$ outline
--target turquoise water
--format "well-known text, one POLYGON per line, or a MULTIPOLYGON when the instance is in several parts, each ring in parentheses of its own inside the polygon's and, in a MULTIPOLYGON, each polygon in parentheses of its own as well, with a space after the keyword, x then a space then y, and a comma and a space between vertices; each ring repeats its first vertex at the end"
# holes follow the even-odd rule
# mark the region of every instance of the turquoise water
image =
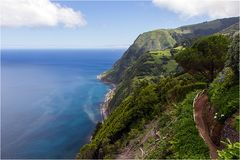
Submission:
POLYGON ((88 142, 97 122, 101 120, 100 108, 99 105, 104 100, 104 96, 110 87, 96 80, 96 76, 106 70, 110 69, 113 64, 122 54, 124 50, 3 50, 1 56, 1 123, 1 158, 8 158, 74 158, 80 147, 84 144, 88 142))

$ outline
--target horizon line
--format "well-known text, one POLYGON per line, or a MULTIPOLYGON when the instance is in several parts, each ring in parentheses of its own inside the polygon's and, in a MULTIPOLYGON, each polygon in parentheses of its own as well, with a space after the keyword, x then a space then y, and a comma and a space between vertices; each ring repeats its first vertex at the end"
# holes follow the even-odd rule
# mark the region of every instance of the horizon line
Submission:
POLYGON ((89 47, 75 48, 59 48, 61 47, 57 48, 0 48, 0 50, 19 50, 17 49, 21 50, 19 49, 26 50, 36 50, 36 49, 40 50, 55 49, 126 49, 130 46, 126 47, 89 47))

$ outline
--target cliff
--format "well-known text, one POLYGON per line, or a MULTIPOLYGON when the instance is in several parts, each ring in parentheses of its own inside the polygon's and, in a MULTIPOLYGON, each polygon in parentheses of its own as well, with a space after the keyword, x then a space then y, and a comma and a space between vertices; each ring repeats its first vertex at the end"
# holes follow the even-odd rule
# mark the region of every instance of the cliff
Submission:
MULTIPOLYGON (((117 84, 114 94, 108 104, 109 117, 100 124, 95 132, 91 142, 82 147, 77 157, 90 159, 107 158, 140 158, 157 159, 172 158, 182 159, 186 158, 197 159, 209 159, 209 150, 203 139, 199 135, 198 130, 195 126, 193 115, 193 101, 199 90, 205 89, 209 89, 210 95, 210 100, 219 112, 227 112, 230 118, 236 110, 237 92, 237 85, 233 77, 225 78, 227 85, 222 86, 230 96, 226 96, 223 102, 219 103, 216 99, 220 99, 220 88, 216 80, 211 84, 207 84, 203 76, 190 74, 181 66, 175 61, 175 55, 183 51, 194 43, 200 37, 215 34, 223 34, 229 36, 235 35, 238 31, 239 17, 211 21, 193 25, 180 27, 175 29, 163 29, 147 32, 140 35, 128 49, 121 58, 114 65, 112 69, 102 74, 101 78, 105 81, 117 84), (227 107, 217 108, 227 102, 232 103, 227 107), (228 92, 227 87, 232 89, 228 92)), ((235 52, 233 57, 237 57, 235 52)), ((224 76, 229 77, 229 73, 224 76)))
POLYGON ((115 83, 119 83, 123 80, 124 74, 128 68, 130 66, 143 54, 149 51, 162 50, 176 46, 189 46, 193 40, 199 37, 213 34, 222 32, 226 34, 238 31, 239 25, 239 17, 234 17, 232 18, 226 18, 192 25, 184 26, 174 29, 160 29, 140 34, 134 42, 127 50, 123 55, 114 65, 112 69, 106 72, 105 79, 115 83))

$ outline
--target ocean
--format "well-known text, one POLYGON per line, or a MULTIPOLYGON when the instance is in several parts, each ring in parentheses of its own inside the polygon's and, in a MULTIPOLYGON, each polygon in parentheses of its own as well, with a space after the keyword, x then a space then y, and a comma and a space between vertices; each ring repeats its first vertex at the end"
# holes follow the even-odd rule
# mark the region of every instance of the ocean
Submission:
POLYGON ((45 158, 52 159, 74 158, 81 147, 88 142, 97 122, 102 120, 100 109, 100 105, 104 100, 104 96, 110 87, 96 79, 97 75, 111 68, 115 61, 120 58, 124 50, 122 49, 63 49, 19 50, 16 49, 12 50, 2 50, 1 53, 1 158, 22 159, 36 158, 41 159, 45 158))

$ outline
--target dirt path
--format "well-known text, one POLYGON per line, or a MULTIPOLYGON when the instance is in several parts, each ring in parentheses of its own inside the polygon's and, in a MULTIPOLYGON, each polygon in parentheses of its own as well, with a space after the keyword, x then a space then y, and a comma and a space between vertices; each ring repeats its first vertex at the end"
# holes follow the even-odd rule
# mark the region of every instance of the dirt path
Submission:
POLYGON ((210 152, 210 155, 211 159, 217 159, 218 155, 217 153, 217 149, 216 145, 212 142, 211 138, 210 138, 208 129, 204 121, 203 115, 204 111, 208 104, 208 98, 207 94, 203 91, 199 93, 198 94, 195 98, 193 104, 194 109, 193 110, 193 114, 195 123, 200 135, 203 139, 208 147, 210 152))
POLYGON ((134 158, 133 151, 132 151, 134 147, 132 146, 127 146, 129 147, 125 148, 123 152, 116 157, 117 160, 129 159, 133 159, 134 158))
POLYGON ((117 155, 116 159, 120 160, 127 159, 135 159, 136 154, 137 154, 137 158, 138 157, 137 159, 143 159, 146 155, 147 154, 143 147, 144 143, 148 141, 147 140, 151 137, 155 137, 156 135, 156 131, 154 125, 155 127, 156 123, 153 123, 153 125, 151 121, 150 125, 147 126, 148 130, 144 135, 139 141, 139 143, 134 145, 130 144, 118 155, 117 155), (140 152, 140 154, 138 154, 136 153, 138 153, 139 150, 140 152))

